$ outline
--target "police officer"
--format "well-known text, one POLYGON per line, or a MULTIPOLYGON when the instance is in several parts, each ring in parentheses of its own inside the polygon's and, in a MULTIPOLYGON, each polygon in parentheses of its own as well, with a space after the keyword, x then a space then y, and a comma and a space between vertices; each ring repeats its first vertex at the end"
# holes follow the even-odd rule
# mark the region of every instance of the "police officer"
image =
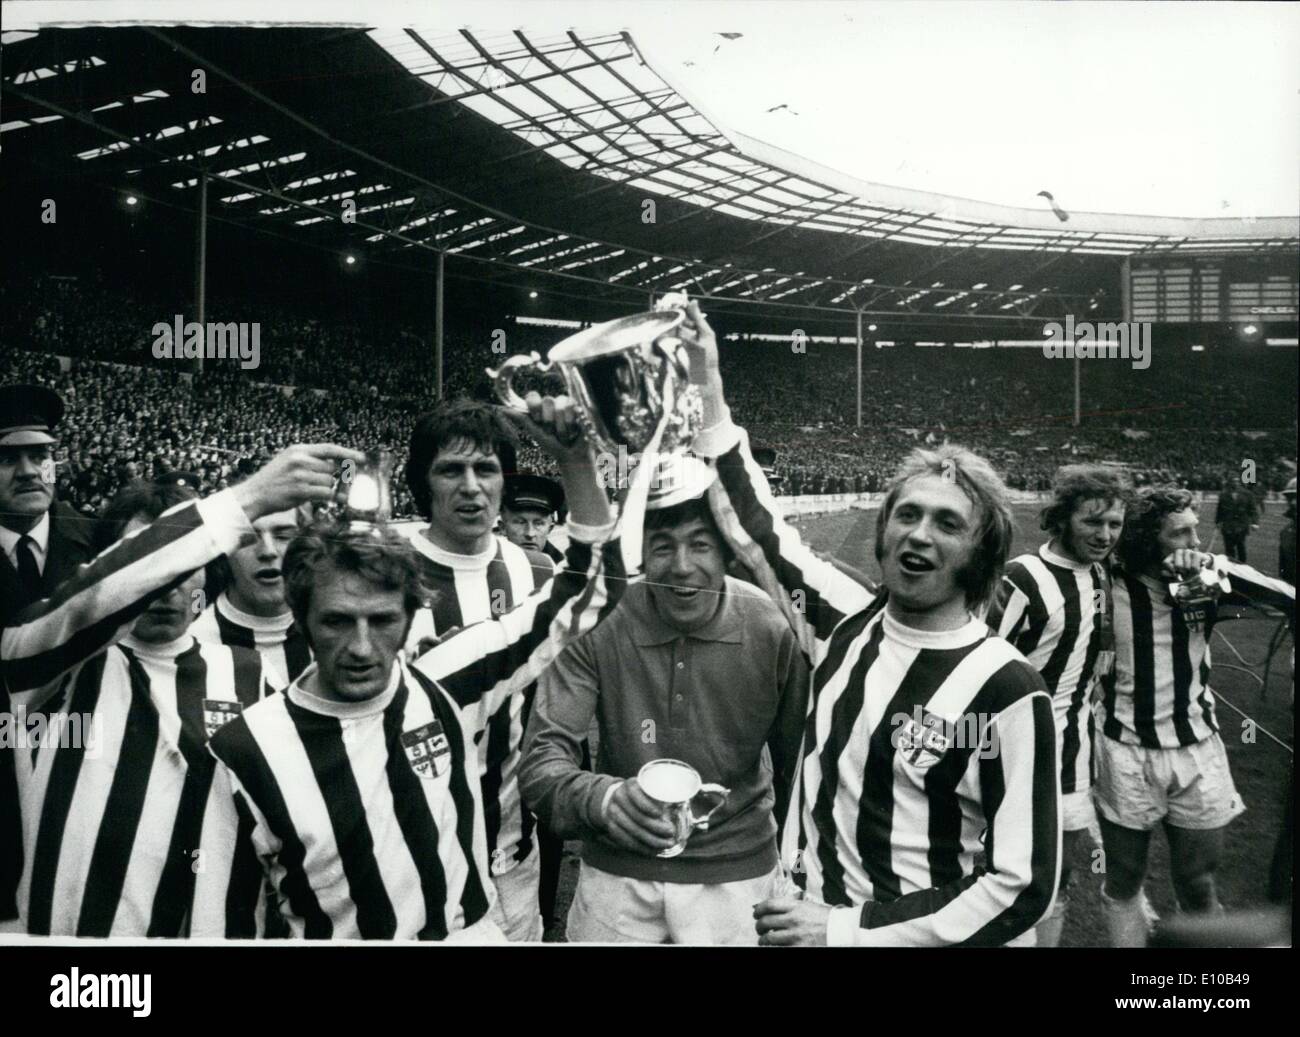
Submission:
MULTIPOLYGON (((92 559, 91 534, 94 524, 65 503, 55 503, 56 474, 53 452, 58 443, 55 430, 64 413, 64 405, 58 394, 45 386, 15 384, 0 386, 0 626, 28 605, 49 595, 83 563, 92 559)), ((14 751, 0 751, 0 932, 12 930, 17 921, 16 889, 21 873, 22 861, 14 751)), ((0 688, 0 711, 9 712, 8 695, 0 688)))
POLYGON ((501 505, 501 529, 506 538, 520 547, 543 552, 555 562, 562 561, 563 555, 547 538, 556 521, 556 515, 564 508, 564 490, 558 482, 540 475, 517 473, 506 476, 501 505))

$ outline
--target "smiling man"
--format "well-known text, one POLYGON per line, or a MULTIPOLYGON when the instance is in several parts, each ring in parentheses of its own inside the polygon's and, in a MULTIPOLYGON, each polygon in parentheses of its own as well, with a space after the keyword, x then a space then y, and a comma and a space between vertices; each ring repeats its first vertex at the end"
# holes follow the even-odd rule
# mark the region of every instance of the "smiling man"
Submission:
POLYGON ((582 864, 566 930, 569 941, 754 945, 756 940, 751 917, 753 904, 774 895, 779 879, 776 818, 783 817, 794 775, 806 699, 807 666, 779 610, 755 589, 725 574, 730 555, 703 495, 716 476, 713 468, 691 458, 670 465, 682 478, 650 492, 642 551, 644 580, 633 585, 611 617, 564 653, 542 679, 528 731, 521 781, 527 803, 562 837, 583 839, 582 864), (665 757, 689 763, 706 782, 724 785, 731 793, 712 815, 707 829, 692 833, 682 854, 666 860, 656 855, 674 843, 675 831, 636 779, 642 765, 665 757), (594 774, 581 769, 582 744, 594 716, 599 726, 601 749, 594 774))
POLYGON ((1097 822, 1092 796, 1093 699, 1098 678, 1111 670, 1114 659, 1110 583, 1106 562, 1119 541, 1130 491, 1125 477, 1104 466, 1078 465, 1061 468, 1056 474, 1052 502, 1042 511, 1041 526, 1052 538, 1035 553, 1021 555, 1008 563, 996 598, 986 618, 989 626, 1017 647, 1042 676, 1053 699, 1062 796, 1063 860, 1060 888, 1051 913, 1037 926, 1038 946, 1058 946, 1068 903, 1069 864, 1088 847, 1088 829, 1097 822))
POLYGON ((911 452, 890 485, 877 520, 875 551, 885 587, 870 588, 812 552, 786 523, 742 430, 733 424, 721 390, 716 337, 693 302, 679 333, 691 356, 691 379, 701 390, 705 427, 692 446, 698 454, 716 458, 719 477, 709 499, 724 536, 784 614, 815 668, 801 754, 801 774, 782 848, 787 862, 806 887, 804 897, 780 896, 756 905, 755 916, 761 944, 901 946, 1033 944, 1033 927, 1049 908, 1058 879, 1060 836, 1054 721, 1042 679, 1023 656, 973 615, 996 590, 1013 532, 1005 488, 986 461, 956 446, 911 452))

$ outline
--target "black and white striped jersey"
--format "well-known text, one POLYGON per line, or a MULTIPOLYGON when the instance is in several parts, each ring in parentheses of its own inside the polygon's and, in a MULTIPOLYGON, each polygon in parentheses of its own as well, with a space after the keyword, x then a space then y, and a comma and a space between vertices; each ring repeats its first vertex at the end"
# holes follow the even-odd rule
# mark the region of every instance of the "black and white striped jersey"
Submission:
POLYGON ((1114 650, 1107 635, 1107 618, 1111 607, 1108 575, 1102 565, 1081 563, 1056 554, 1044 543, 1036 553, 1021 555, 1007 563, 997 595, 986 616, 988 625, 1020 651, 1041 675, 1053 702, 1058 741, 1061 791, 1068 794, 1091 787, 1092 744, 1094 723, 1091 703, 1099 659, 1114 650))
MULTIPOLYGON (((232 796, 243 830, 212 831, 216 841, 251 845, 268 878, 291 935, 298 938, 443 939, 484 919, 495 895, 489 879, 474 747, 453 703, 433 682, 397 664, 387 691, 368 701, 343 703, 312 695, 315 666, 289 687, 224 727, 210 745, 220 764, 218 786, 232 796)), ((238 934, 238 917, 250 917, 258 899, 256 886, 242 900, 208 895, 201 876, 194 928, 195 935, 238 934)))
POLYGON ((199 642, 188 633, 170 645, 145 645, 125 633, 152 599, 221 553, 234 549, 251 526, 228 494, 172 508, 152 525, 120 541, 2 633, 0 671, 16 708, 33 709, 58 700, 41 746, 18 756, 26 866, 19 887, 19 914, 29 933, 86 936, 179 936, 189 927, 195 876, 209 867, 232 888, 246 883, 256 896, 260 879, 254 858, 235 859, 235 842, 211 841, 201 854, 205 826, 221 826, 220 814, 232 811, 227 799, 212 792, 213 765, 205 747, 210 734, 267 691, 257 653, 199 642))
POLYGON ((268 681, 273 688, 281 690, 304 671, 313 658, 306 639, 296 626, 290 611, 274 617, 257 616, 238 609, 230 600, 228 593, 223 592, 201 614, 191 628, 191 633, 201 641, 256 650, 262 657, 268 681))
MULTIPOLYGON (((551 579, 555 568, 548 557, 522 548, 495 534, 488 550, 478 555, 461 555, 441 549, 421 533, 411 539, 422 561, 422 577, 433 594, 429 607, 417 610, 408 639, 409 654, 416 654, 419 644, 484 620, 499 619, 551 579)), ((476 735, 489 855, 493 876, 504 874, 528 857, 534 846, 534 817, 522 805, 518 784, 523 734, 536 687, 528 684, 485 719, 485 728, 476 735)))
POLYGON ((807 893, 834 907, 827 934, 831 944, 894 945, 997 945, 1032 941, 1032 928, 1048 909, 1058 883, 1060 844, 1056 743, 1051 704, 1041 678, 1018 651, 974 617, 957 631, 925 632, 901 625, 887 612, 887 600, 809 550, 783 520, 760 467, 753 461, 744 432, 727 422, 695 439, 695 452, 716 457, 720 477, 708 493, 715 515, 730 544, 789 619, 816 668, 802 749, 797 825, 787 820, 782 851, 796 873, 804 871, 807 893))
POLYGON ((1102 693, 1098 713, 1103 735, 1116 741, 1151 748, 1175 748, 1192 745, 1218 733, 1214 699, 1210 686, 1212 664, 1209 639, 1223 605, 1250 603, 1275 607, 1294 616, 1295 590, 1289 583, 1264 575, 1248 565, 1215 555, 1215 569, 1227 577, 1232 589, 1216 601, 1194 606, 1179 606, 1170 595, 1167 582, 1132 574, 1117 565, 1112 572, 1116 661, 1113 673, 1102 678, 1102 693))
MULTIPOLYGON (((574 536, 566 556, 566 567, 499 619, 483 621, 450 634, 410 666, 398 665, 388 692, 364 704, 340 704, 311 693, 314 665, 283 695, 268 699, 223 730, 212 746, 243 823, 239 839, 251 843, 277 893, 279 908, 294 936, 309 938, 445 939, 482 920, 494 898, 473 737, 502 706, 518 699, 569 641, 589 631, 617 602, 625 582, 617 538, 597 549, 574 536)), ((202 896, 196 909, 196 933, 219 934, 236 928, 217 897, 202 896)), ((247 918, 250 904, 226 904, 240 918, 247 918)), ((587 532, 595 539, 611 535, 611 529, 587 532)))

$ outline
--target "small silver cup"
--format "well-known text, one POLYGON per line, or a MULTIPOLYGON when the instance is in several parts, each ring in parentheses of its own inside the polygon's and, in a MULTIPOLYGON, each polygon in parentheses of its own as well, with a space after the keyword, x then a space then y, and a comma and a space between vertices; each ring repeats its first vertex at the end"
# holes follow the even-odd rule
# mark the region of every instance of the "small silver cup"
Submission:
POLYGON ((692 832, 697 829, 707 830, 712 816, 725 802, 730 792, 728 788, 712 783, 703 783, 700 774, 686 762, 673 759, 660 759, 645 764, 637 774, 638 786, 651 798, 662 805, 665 818, 673 824, 675 832, 675 843, 656 855, 661 858, 672 858, 682 853, 692 832), (701 815, 694 814, 693 803, 696 796, 715 795, 719 801, 701 815))
POLYGON ((391 478, 394 458, 390 450, 383 447, 366 450, 364 461, 358 466, 346 461, 343 471, 335 485, 333 499, 328 510, 336 519, 347 522, 354 528, 374 527, 389 522, 392 514, 391 478))

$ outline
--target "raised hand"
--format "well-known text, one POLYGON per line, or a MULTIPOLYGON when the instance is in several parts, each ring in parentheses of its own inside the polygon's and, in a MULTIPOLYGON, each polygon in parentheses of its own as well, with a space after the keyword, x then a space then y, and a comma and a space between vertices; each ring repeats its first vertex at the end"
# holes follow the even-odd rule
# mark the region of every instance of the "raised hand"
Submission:
POLYGON ((687 304, 685 320, 673 333, 679 338, 685 348, 690 361, 692 383, 704 387, 719 371, 719 355, 716 335, 701 310, 697 302, 692 300, 687 304))
POLYGON ((235 498, 252 522, 263 516, 313 502, 328 502, 331 498, 341 462, 350 460, 358 465, 364 463, 365 453, 333 444, 296 444, 284 449, 254 475, 233 488, 235 498))

